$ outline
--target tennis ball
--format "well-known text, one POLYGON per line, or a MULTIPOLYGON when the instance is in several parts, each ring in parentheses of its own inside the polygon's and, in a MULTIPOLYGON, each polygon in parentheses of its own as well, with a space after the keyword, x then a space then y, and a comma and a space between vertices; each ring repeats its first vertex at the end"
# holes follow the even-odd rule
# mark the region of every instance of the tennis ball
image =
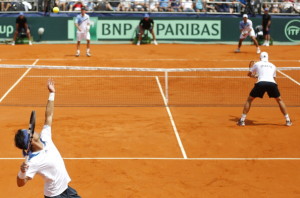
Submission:
POLYGON ((44 28, 42 27, 41 26, 38 30, 38 34, 41 35, 43 35, 44 31, 44 28))
POLYGON ((59 12, 59 8, 58 7, 54 7, 53 9, 53 13, 58 13, 59 12))

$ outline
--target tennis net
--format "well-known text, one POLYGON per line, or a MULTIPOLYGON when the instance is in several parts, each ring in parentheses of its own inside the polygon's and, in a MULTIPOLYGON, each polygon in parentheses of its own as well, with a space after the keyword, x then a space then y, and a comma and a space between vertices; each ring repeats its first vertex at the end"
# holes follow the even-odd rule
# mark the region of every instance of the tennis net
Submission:
MULTIPOLYGON (((149 106, 242 106, 246 99, 256 80, 248 77, 247 74, 248 68, 190 68, 172 69, 150 68, 127 68, 105 67, 65 66, 42 66, 20 65, 0 65, 0 75, 1 79, 0 96, 0 106, 44 106, 47 101, 48 93, 46 90, 46 83, 48 78, 52 77, 55 81, 57 93, 55 102, 57 106, 149 106)), ((277 81, 283 99, 287 106, 300 106, 300 68, 296 67, 279 67, 277 74, 277 81)), ((258 106, 277 106, 276 101, 270 100, 266 94, 263 100, 259 99, 254 101, 253 105, 258 106)))

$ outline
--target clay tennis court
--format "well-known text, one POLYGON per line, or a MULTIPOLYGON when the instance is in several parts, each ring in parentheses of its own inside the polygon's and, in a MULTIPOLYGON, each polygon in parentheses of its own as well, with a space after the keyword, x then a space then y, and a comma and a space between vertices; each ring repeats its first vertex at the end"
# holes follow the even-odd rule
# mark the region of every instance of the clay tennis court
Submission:
MULTIPOLYGON (((300 197, 299 183, 300 179, 299 127, 300 105, 299 99, 300 87, 296 82, 300 83, 300 71, 282 71, 294 81, 278 73, 279 87, 293 123, 292 127, 286 127, 284 118, 275 103, 266 96, 261 100, 254 101, 258 106, 253 106, 248 115, 245 127, 239 127, 235 125, 242 112, 242 105, 254 83, 253 79, 241 78, 248 72, 241 72, 236 75, 206 73, 199 79, 177 80, 189 74, 174 74, 176 78, 170 79, 170 84, 177 85, 175 90, 170 89, 170 102, 176 105, 164 107, 164 100, 157 84, 164 86, 161 74, 146 74, 158 78, 120 78, 121 72, 107 71, 100 77, 102 86, 95 85, 95 73, 91 71, 61 73, 60 71, 31 69, 21 78, 27 68, 9 70, 1 68, 0 106, 1 150, 0 158, 1 186, 1 197, 28 198, 43 197, 43 181, 38 175, 23 188, 17 188, 16 177, 23 159, 19 150, 15 148, 13 139, 15 131, 20 128, 26 128, 31 110, 37 110, 37 122, 36 131, 40 131, 44 121, 44 111, 48 93, 46 83, 48 76, 52 76, 56 83, 56 104, 52 130, 54 142, 60 151, 72 180, 70 184, 84 198, 112 197, 140 197, 144 198, 163 197, 253 197, 258 198, 273 197, 300 197), (5 93, 19 79, 19 83, 4 97, 5 93), (92 96, 98 96, 100 100, 92 100, 92 96), (115 78, 105 78, 103 76, 115 76, 115 78), (204 102, 208 100, 216 106, 204 102), (235 94, 235 89, 242 90, 235 94), (201 105, 194 105, 200 100, 201 105), (72 94, 78 94, 75 99, 72 94), (31 102, 37 105, 27 105, 31 102)), ((186 45, 168 44, 135 46, 131 45, 91 45, 92 58, 85 57, 85 46, 81 47, 81 57, 75 58, 75 45, 50 45, 38 44, 33 46, 21 45, 12 46, 1 45, 0 64, 29 65, 150 68, 237 68, 248 67, 249 60, 259 60, 254 46, 242 46, 242 53, 234 54, 235 45, 186 45)), ((260 48, 269 53, 270 61, 279 67, 299 67, 299 46, 272 46, 260 48)))

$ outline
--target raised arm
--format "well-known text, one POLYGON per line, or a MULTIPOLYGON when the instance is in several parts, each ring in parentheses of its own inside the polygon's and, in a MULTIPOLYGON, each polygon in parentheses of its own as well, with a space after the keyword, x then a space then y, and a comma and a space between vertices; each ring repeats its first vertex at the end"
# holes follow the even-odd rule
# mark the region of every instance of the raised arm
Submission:
POLYGON ((46 108, 45 115, 45 121, 44 125, 52 126, 50 125, 52 125, 52 121, 54 109, 54 104, 55 90, 54 83, 53 79, 49 79, 48 82, 49 97, 46 108))

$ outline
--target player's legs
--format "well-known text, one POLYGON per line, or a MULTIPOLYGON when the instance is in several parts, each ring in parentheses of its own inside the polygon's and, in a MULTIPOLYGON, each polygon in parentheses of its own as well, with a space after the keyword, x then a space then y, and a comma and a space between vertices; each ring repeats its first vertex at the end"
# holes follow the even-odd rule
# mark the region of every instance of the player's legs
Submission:
POLYGON ((26 29, 26 33, 29 43, 29 45, 32 45, 31 38, 30 30, 28 28, 26 29))
POLYGON ((88 31, 86 34, 86 39, 87 45, 86 54, 89 58, 91 56, 90 51, 90 34, 88 31))
POLYGON ((240 49, 242 45, 242 43, 244 39, 245 38, 240 38, 238 44, 238 48, 234 51, 236 52, 240 52, 240 49))
POLYGON ((157 45, 159 44, 157 43, 155 34, 153 28, 149 30, 153 38, 153 42, 156 46, 157 45))
POLYGON ((77 58, 80 54, 80 41, 78 39, 77 44, 77 51, 75 56, 77 56, 77 58))
POLYGON ((15 42, 19 33, 20 32, 16 29, 15 33, 14 34, 12 45, 15 45, 15 42))
POLYGON ((247 99, 245 104, 244 105, 243 114, 245 115, 250 111, 251 105, 253 101, 255 98, 256 97, 249 96, 247 99))
POLYGON ((142 37, 144 33, 144 29, 140 27, 139 33, 138 36, 138 40, 137 45, 140 45, 142 38, 142 37))
POLYGON ((292 124, 292 123, 289 117, 286 107, 285 103, 283 101, 280 96, 276 98, 275 99, 278 104, 280 108, 280 110, 284 116, 286 120, 286 124, 287 126, 291 126, 292 124))
POLYGON ((86 56, 87 55, 89 58, 91 56, 90 51, 90 40, 86 40, 87 42, 86 56))
POLYGON ((242 115, 237 124, 240 126, 245 126, 245 121, 247 114, 250 110, 251 106, 252 103, 255 98, 256 97, 249 96, 247 99, 245 104, 244 105, 243 111, 242 115))

